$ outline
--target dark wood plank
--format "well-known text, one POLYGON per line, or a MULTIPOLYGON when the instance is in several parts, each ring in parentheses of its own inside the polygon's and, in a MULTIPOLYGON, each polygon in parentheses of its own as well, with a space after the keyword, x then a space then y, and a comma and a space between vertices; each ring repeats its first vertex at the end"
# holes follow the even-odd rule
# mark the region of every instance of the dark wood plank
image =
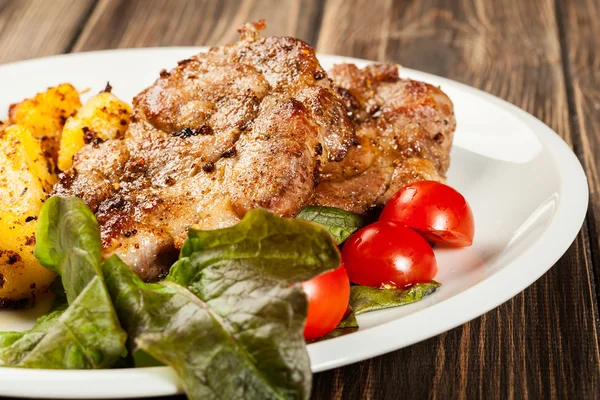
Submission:
POLYGON ((500 8, 485 0, 435 0, 409 1, 329 0, 325 9, 317 48, 318 52, 359 57, 385 62, 396 62, 408 67, 451 78, 485 90, 517 105, 541 119, 569 141, 570 137, 563 72, 560 61, 561 54, 553 0, 526 1, 508 0, 500 8))
POLYGON ((310 42, 315 41, 320 17, 320 2, 304 0, 251 0, 240 2, 234 0, 220 1, 205 0, 201 1, 173 0, 167 2, 160 0, 101 0, 73 50, 75 51, 94 50, 112 48, 186 45, 220 45, 233 42, 239 37, 235 29, 246 22, 263 18, 267 20, 266 35, 292 35, 310 42))
POLYGON ((571 116, 572 129, 578 133, 579 140, 576 144, 576 150, 582 161, 587 175, 590 188, 590 206, 588 212, 588 223, 591 239, 592 258, 595 269, 597 296, 600 298, 599 280, 600 276, 600 179, 599 175, 600 163, 598 156, 600 152, 600 79, 600 1, 596 0, 569 1, 561 0, 557 2, 560 19, 560 27, 562 31, 565 45, 564 58, 564 64, 567 75, 568 89, 570 100, 569 109, 571 116))
POLYGON ((3 63, 31 58, 60 54, 69 51, 73 39, 79 32, 94 5, 94 0, 80 0, 76 1, 68 0, 0 0, 0 63, 3 63))
MULTIPOLYGON (((591 266, 588 233, 585 228, 567 253, 553 269, 528 289, 497 309, 461 327, 424 342, 372 360, 316 375, 314 393, 316 399, 342 398, 346 399, 445 398, 595 398, 600 390, 600 371, 594 274, 591 266)), ((567 99, 555 3, 551 0, 528 1, 508 0, 499 5, 495 2, 480 0, 360 1, 330 0, 325 8, 318 46, 319 51, 391 62, 448 77, 478 87, 514 103, 547 123, 571 144, 580 142, 570 128, 567 99)), ((588 99, 586 107, 594 107, 588 99)), ((590 77, 586 84, 596 82, 590 77)))

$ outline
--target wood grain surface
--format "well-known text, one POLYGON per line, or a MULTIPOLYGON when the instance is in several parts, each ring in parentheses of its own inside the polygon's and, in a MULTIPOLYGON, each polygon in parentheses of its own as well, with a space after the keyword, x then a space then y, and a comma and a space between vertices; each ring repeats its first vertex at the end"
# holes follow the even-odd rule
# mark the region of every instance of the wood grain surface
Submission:
POLYGON ((478 399, 520 399, 524 398, 591 399, 600 397, 600 350, 598 340, 598 277, 600 273, 600 179, 598 175, 600 150, 600 0, 402 0, 292 0, 220 1, 100 0, 44 1, 0 0, 0 62, 68 52, 130 47, 186 45, 219 45, 236 40, 235 28, 246 21, 267 18, 268 34, 297 36, 314 45, 319 52, 390 62, 444 76, 484 90, 527 110, 558 132, 573 148, 584 164, 590 182, 590 207, 584 228, 569 250, 546 275, 509 302, 471 322, 429 340, 377 358, 315 375, 313 394, 314 399, 478 399))
POLYGON ((71 0, 18 0, 0 0, 0 63, 3 63, 25 59, 59 54, 71 51, 74 39, 78 36, 82 27, 87 21, 91 9, 94 4, 93 0, 79 0, 75 2, 71 0))
POLYGON ((557 3, 560 16, 559 25, 562 33, 564 66, 565 74, 569 96, 569 109, 571 126, 577 140, 575 149, 585 168, 590 188, 590 204, 587 220, 587 227, 592 238, 590 242, 591 252, 591 261, 593 265, 596 278, 597 295, 600 295, 599 279, 600 275, 600 251, 599 247, 600 221, 600 179, 599 174, 600 156, 600 2, 587 0, 577 1, 561 0, 557 3))
POLYGON ((315 41, 320 11, 319 2, 313 1, 285 0, 262 0, 241 2, 228 0, 221 1, 155 0, 100 0, 75 45, 73 51, 83 51, 116 48, 185 45, 220 45, 233 42, 239 38, 236 28, 246 22, 264 18, 269 22, 265 35, 291 35, 310 42, 315 41))

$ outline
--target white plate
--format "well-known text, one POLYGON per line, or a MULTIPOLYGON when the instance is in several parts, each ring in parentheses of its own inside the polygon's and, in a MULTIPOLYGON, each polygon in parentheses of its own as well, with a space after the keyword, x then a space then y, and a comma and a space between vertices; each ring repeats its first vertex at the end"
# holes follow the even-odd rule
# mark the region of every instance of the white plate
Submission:
MULTIPOLYGON (((471 320, 506 301, 530 285, 552 266, 569 247, 581 227, 587 209, 588 191, 585 175, 576 157, 558 135, 541 122, 513 105, 480 91, 452 81, 417 71, 402 69, 401 75, 441 86, 454 103, 458 123, 448 181, 466 197, 472 206, 476 223, 476 238, 472 248, 456 250, 436 250, 440 271, 436 279, 444 284, 435 294, 416 304, 372 313, 359 317, 361 329, 356 333, 308 346, 313 371, 317 372, 355 362, 401 348, 436 335, 471 320)), ((109 80, 116 95, 128 100, 156 79, 160 70, 174 66, 177 61, 198 52, 200 48, 162 48, 85 53, 35 60, 0 66, 0 110, 47 87, 69 81, 80 89, 91 87, 91 93, 99 92, 109 80)), ((80 371, 58 371, 0 368, 0 395, 67 398, 145 397, 180 393, 174 373, 166 367, 135 369, 80 371)), ((0 330, 24 329, 31 325, 33 312, 5 312, 0 312, 0 330)), ((318 58, 327 70, 334 63, 351 62, 363 66, 367 61, 322 55, 318 58)))

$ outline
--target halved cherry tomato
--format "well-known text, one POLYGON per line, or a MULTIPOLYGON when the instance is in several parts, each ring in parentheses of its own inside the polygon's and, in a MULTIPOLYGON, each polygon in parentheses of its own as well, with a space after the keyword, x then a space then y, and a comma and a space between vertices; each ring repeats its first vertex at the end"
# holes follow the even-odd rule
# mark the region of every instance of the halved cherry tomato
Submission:
POLYGON ((330 332, 339 324, 346 312, 348 307, 350 294, 350 285, 347 272, 343 264, 338 268, 302 283, 302 285, 308 299, 308 309, 307 318, 304 331, 304 337, 308 340, 315 339, 323 336, 330 332))
POLYGON ((357 284, 375 287, 395 287, 400 288, 417 283, 428 282, 432 280, 437 272, 437 265, 432 248, 418 233, 400 224, 384 221, 379 221, 365 227, 351 235, 345 243, 342 249, 342 256, 350 281, 357 284))
POLYGON ((429 241, 459 247, 469 246, 473 243, 474 231, 474 220, 470 206, 462 195, 450 186, 434 181, 421 181, 406 186, 398 191, 387 203, 380 217, 380 221, 393 221, 404 224, 417 231, 429 241))

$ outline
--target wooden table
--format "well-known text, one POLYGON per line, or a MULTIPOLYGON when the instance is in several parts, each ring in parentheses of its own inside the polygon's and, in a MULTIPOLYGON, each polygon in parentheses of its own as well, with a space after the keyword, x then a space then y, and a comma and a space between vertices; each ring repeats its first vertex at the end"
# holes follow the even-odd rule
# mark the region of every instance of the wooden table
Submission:
POLYGON ((236 28, 246 21, 267 18, 269 35, 294 35, 314 45, 319 52, 401 63, 408 67, 444 76, 482 89, 519 106, 548 124, 570 144, 586 169, 591 189, 591 200, 587 218, 579 236, 559 263, 529 288, 500 307, 467 324, 429 340, 383 356, 315 375, 314 390, 315 399, 486 398, 541 398, 588 399, 600 397, 600 368, 598 303, 600 264, 600 205, 598 168, 600 164, 600 9, 600 0, 381 0, 257 0, 253 1, 117 0, 0 0, 0 63, 64 53, 116 48, 181 45, 220 45, 236 40, 236 28))

